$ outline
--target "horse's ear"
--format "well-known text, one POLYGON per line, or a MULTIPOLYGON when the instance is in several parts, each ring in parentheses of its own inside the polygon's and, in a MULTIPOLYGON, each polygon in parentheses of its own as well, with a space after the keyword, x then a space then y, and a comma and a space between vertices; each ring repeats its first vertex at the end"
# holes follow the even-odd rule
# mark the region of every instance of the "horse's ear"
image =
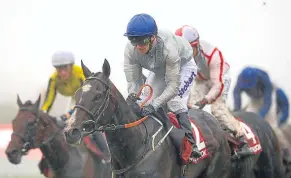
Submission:
POLYGON ((110 65, 106 58, 105 57, 104 62, 102 68, 102 72, 105 77, 109 78, 111 70, 110 67, 110 65))
POLYGON ((39 108, 41 99, 41 94, 39 94, 39 96, 36 102, 35 101, 35 105, 38 107, 36 108, 39 108))
POLYGON ((81 61, 81 65, 83 72, 84 75, 87 79, 90 75, 91 77, 92 72, 86 67, 82 60, 81 61))
POLYGON ((18 94, 17 95, 17 103, 19 107, 23 106, 23 104, 18 94))

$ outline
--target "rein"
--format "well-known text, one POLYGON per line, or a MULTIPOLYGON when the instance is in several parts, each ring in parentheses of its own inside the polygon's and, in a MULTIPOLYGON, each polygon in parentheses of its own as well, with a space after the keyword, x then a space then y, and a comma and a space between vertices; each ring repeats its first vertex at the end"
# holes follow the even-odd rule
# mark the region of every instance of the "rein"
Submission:
MULTIPOLYGON (((105 85, 107 89, 107 91, 105 95, 105 99, 102 102, 100 107, 94 112, 92 112, 86 108, 80 105, 75 105, 73 109, 74 110, 78 108, 82 110, 88 114, 91 118, 92 119, 85 122, 83 123, 86 124, 94 124, 95 128, 85 134, 88 135, 96 131, 113 131, 119 129, 125 129, 134 127, 140 124, 149 118, 146 116, 138 120, 131 123, 123 124, 121 125, 109 124, 96 128, 96 124, 102 115, 103 117, 104 113, 107 108, 109 104, 110 96, 114 98, 115 97, 111 94, 111 90, 109 86, 105 82, 100 79, 96 77, 90 77, 85 80, 90 80, 94 79, 99 81, 105 85)), ((137 94, 137 97, 140 97, 142 91, 145 87, 149 87, 150 91, 150 93, 145 100, 141 104, 141 108, 151 99, 153 94, 153 90, 151 86, 147 84, 143 84, 145 85, 142 85, 137 94)), ((87 131, 85 130, 83 129, 83 131, 87 131)))
MULTIPOLYGON (((80 105, 75 105, 74 110, 79 108, 89 115, 91 118, 91 120, 88 120, 83 123, 86 124, 94 124, 94 129, 93 129, 89 132, 88 132, 84 135, 88 135, 96 131, 113 131, 119 129, 126 129, 134 127, 142 123, 149 118, 148 117, 148 116, 140 118, 140 119, 130 123, 120 125, 110 124, 96 128, 96 124, 102 115, 104 117, 104 113, 107 108, 109 104, 110 96, 114 98, 114 97, 111 93, 111 89, 107 83, 96 77, 90 77, 85 80, 92 80, 92 79, 100 81, 101 83, 105 85, 107 89, 104 100, 102 102, 100 107, 94 112, 92 112, 86 108, 80 105)), ((125 168, 117 170, 112 169, 113 172, 117 175, 123 174, 131 169, 135 166, 138 165, 143 158, 148 156, 146 147, 144 147, 144 150, 142 156, 133 164, 125 168)), ((150 100, 153 94, 153 89, 150 85, 146 84, 142 85, 138 92, 136 96, 140 98, 142 91, 145 87, 149 87, 150 91, 150 93, 147 97, 141 104, 141 108, 150 100)), ((83 128, 82 132, 86 132, 86 128, 83 128)), ((147 138, 145 139, 145 143, 146 143, 148 139, 148 135, 147 133, 147 138)))
POLYGON ((13 132, 12 134, 18 136, 24 143, 22 147, 21 151, 25 156, 31 148, 38 148, 48 143, 52 140, 54 139, 54 137, 60 133, 61 133, 61 130, 56 132, 55 133, 51 135, 43 141, 41 143, 37 144, 34 143, 34 139, 35 135, 31 135, 31 132, 35 131, 30 129, 36 129, 37 125, 36 125, 39 121, 39 111, 37 112, 29 108, 25 107, 22 107, 18 110, 23 111, 28 111, 32 113, 36 117, 34 121, 29 124, 33 124, 33 128, 27 128, 27 126, 26 125, 26 129, 29 129, 23 134, 21 134, 17 132, 13 132), (27 134, 29 135, 24 135, 27 134))

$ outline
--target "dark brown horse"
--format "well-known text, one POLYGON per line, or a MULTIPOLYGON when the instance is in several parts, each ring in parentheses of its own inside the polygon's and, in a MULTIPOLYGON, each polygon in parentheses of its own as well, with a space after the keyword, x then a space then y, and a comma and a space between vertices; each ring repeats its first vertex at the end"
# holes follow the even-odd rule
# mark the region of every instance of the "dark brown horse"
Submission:
MULTIPOLYGON (((176 148, 174 145, 175 140, 182 140, 184 133, 181 129, 172 129, 171 133, 173 137, 165 137, 172 125, 165 117, 158 117, 164 113, 160 112, 147 118, 141 119, 136 115, 109 78, 110 72, 110 65, 106 59, 103 65, 103 71, 99 73, 93 74, 82 62, 83 73, 87 78, 82 87, 76 93, 76 106, 66 129, 67 142, 73 144, 79 141, 86 135, 96 131, 105 131, 112 158, 112 165, 116 174, 131 178, 139 177, 140 178, 146 177, 157 178, 176 178, 181 176, 180 170, 182 166, 178 163, 179 157, 176 148)), ((228 178, 231 166, 231 158, 229 146, 223 131, 214 117, 207 113, 200 113, 199 117, 194 116, 194 120, 201 132, 205 141, 201 142, 201 147, 206 146, 208 152, 204 152, 205 158, 198 161, 194 164, 188 164, 186 170, 185 176, 189 178, 203 177, 208 178, 228 178)))
POLYGON ((19 164, 23 155, 25 155, 30 149, 39 148, 53 170, 55 177, 66 178, 78 178, 82 177, 87 178, 112 178, 112 173, 110 164, 103 164, 100 158, 91 152, 82 147, 72 147, 67 144, 63 133, 63 129, 55 118, 51 117, 47 114, 39 110, 40 98, 34 103, 27 101, 23 104, 18 96, 17 101, 19 108, 16 118, 12 122, 13 132, 11 136, 11 140, 6 150, 6 154, 10 162, 14 164, 19 164))

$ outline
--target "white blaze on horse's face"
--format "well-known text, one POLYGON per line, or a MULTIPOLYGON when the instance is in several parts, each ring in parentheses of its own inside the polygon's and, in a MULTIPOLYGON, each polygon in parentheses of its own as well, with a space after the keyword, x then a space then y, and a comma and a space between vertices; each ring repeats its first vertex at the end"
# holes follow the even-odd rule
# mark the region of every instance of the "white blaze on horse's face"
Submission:
POLYGON ((92 86, 89 84, 85 84, 87 85, 82 86, 82 91, 84 92, 88 92, 92 86))

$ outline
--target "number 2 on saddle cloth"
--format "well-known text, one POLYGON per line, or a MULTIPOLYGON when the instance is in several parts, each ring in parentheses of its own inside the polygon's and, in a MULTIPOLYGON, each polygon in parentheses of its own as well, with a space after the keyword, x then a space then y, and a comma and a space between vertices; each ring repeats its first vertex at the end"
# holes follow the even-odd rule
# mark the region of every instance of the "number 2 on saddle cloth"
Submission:
MULTIPOLYGON (((195 122, 194 120, 190 119, 189 119, 191 123, 192 129, 193 138, 194 138, 198 149, 202 156, 198 158, 191 157, 192 152, 193 150, 192 145, 184 135, 182 142, 182 143, 180 147, 180 156, 182 160, 183 164, 196 164, 202 160, 210 156, 209 151, 208 153, 208 148, 206 147, 205 140, 204 136, 199 127, 195 122)), ((176 128, 181 128, 179 124, 175 114, 170 112, 168 113, 168 117, 172 123, 176 128)))

